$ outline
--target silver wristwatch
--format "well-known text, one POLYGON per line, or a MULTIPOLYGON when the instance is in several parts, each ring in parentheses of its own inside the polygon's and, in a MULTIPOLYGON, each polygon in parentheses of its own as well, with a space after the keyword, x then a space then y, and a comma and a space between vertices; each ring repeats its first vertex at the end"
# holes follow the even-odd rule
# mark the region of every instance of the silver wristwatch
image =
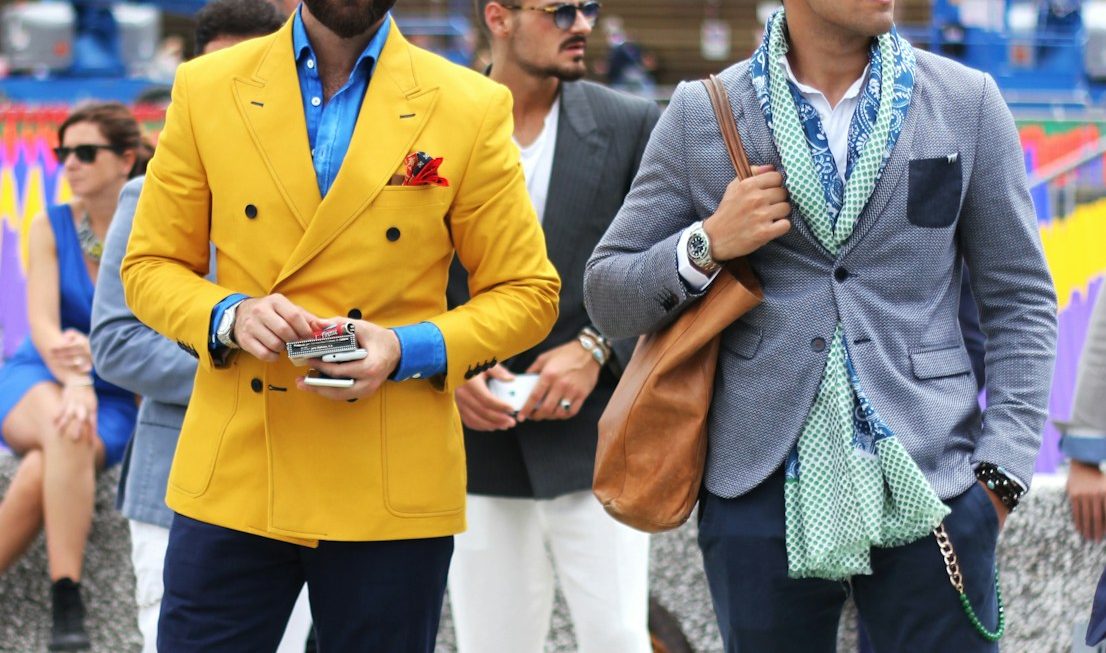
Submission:
POLYGON ((713 273, 720 265, 711 257, 711 245, 709 236, 703 228, 702 222, 696 222, 690 228, 689 237, 687 241, 687 254, 690 261, 698 268, 708 273, 713 273))
POLYGON ((222 346, 234 349, 239 348, 234 339, 234 329, 236 318, 236 311, 241 302, 241 300, 225 310, 216 329, 216 339, 222 346))

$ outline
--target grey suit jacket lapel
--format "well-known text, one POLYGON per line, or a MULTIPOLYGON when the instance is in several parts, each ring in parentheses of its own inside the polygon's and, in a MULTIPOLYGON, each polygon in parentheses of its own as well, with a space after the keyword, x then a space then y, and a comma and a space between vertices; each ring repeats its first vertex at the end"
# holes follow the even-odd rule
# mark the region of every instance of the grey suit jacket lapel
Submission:
POLYGON ((602 184, 604 159, 602 155, 606 148, 607 137, 599 128, 583 86, 566 81, 562 86, 558 130, 554 153, 554 159, 543 222, 549 256, 555 267, 559 269, 568 264, 578 248, 573 246, 573 235, 582 220, 587 218, 596 193, 602 184))

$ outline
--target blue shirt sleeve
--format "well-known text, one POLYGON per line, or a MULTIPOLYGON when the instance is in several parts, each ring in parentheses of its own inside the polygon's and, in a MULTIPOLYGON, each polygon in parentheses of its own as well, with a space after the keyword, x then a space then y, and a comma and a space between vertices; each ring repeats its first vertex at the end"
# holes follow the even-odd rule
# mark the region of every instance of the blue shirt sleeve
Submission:
POLYGON ((412 325, 397 327, 393 329, 399 341, 401 350, 399 362, 390 379, 400 381, 414 378, 419 380, 446 373, 447 364, 444 337, 437 326, 429 322, 422 322, 412 325))
POLYGON ((225 311, 234 305, 250 298, 247 294, 235 293, 223 299, 213 307, 211 315, 211 320, 209 328, 209 350, 215 352, 226 348, 216 339, 216 331, 225 311))
POLYGON ((1091 464, 1098 464, 1106 461, 1106 433, 1077 430, 1073 430, 1063 434, 1060 445, 1061 450, 1068 458, 1091 464))

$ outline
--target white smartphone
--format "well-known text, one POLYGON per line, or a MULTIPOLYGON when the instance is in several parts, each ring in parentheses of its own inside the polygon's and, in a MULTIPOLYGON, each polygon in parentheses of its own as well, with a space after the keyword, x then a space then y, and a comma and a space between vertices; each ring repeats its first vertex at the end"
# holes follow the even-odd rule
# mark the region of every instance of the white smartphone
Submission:
POLYGON ((321 357, 321 361, 328 363, 338 363, 359 360, 363 359, 367 357, 367 350, 361 348, 352 351, 346 352, 326 354, 321 357))
POLYGON ((522 409, 536 385, 539 378, 539 374, 518 374, 512 381, 502 381, 492 378, 488 380, 488 387, 490 392, 499 399, 510 405, 513 411, 517 412, 522 409))
POLYGON ((312 376, 306 376, 304 380, 305 385, 319 387, 344 388, 351 388, 355 383, 354 379, 344 378, 335 378, 312 376))

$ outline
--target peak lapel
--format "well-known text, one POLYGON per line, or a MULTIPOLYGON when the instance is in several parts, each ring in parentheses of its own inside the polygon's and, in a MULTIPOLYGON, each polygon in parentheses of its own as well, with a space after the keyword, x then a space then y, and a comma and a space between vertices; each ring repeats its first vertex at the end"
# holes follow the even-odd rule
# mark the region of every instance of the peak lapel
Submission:
MULTIPOLYGON (((438 90, 420 88, 415 78, 408 44, 394 23, 365 95, 348 151, 331 188, 310 219, 306 232, 287 262, 278 279, 277 284, 292 275, 327 245, 371 203, 401 165, 433 109, 438 90)), ((311 183, 315 186, 315 176, 312 168, 311 183)))
POLYGON ((290 20, 272 37, 272 44, 255 73, 252 79, 235 79, 235 97, 238 108, 249 130, 252 140, 262 156, 284 200, 301 226, 305 228, 320 202, 320 196, 312 163, 305 119, 302 108, 302 100, 292 44, 292 21, 290 20))
POLYGON ((589 219, 589 209, 600 185, 605 182, 603 172, 607 137, 599 128, 584 88, 578 83, 566 82, 562 83, 557 134, 543 224, 549 255, 559 269, 564 269, 561 264, 568 262, 564 259, 578 250, 573 241, 577 226, 589 219))

